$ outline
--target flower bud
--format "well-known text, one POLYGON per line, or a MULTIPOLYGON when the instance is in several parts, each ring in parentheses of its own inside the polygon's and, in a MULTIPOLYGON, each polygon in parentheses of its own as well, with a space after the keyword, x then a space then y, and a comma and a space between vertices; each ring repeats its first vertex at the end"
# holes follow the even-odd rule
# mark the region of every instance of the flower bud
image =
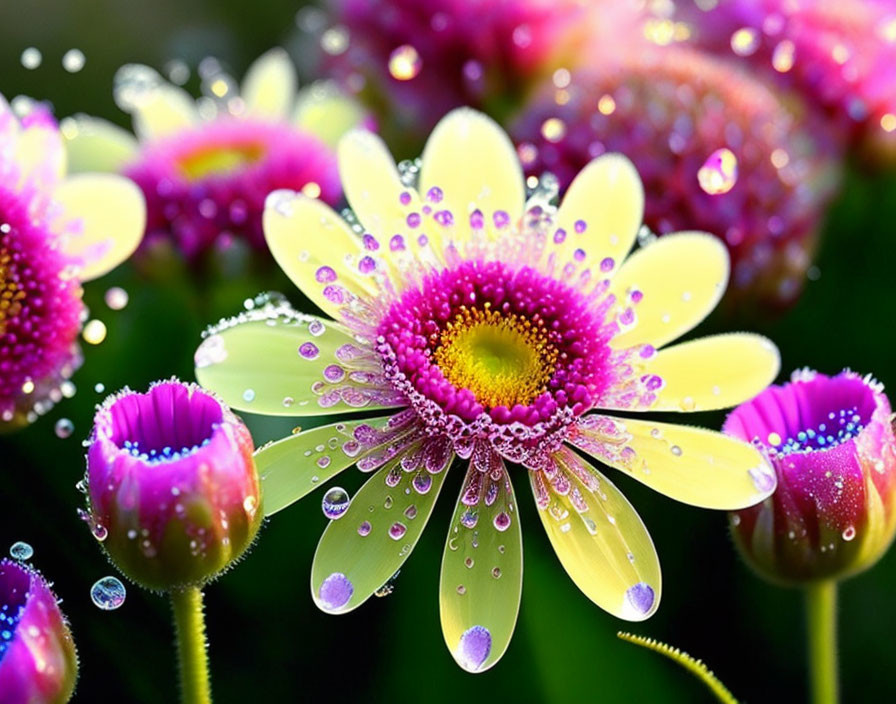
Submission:
POLYGON ((262 517, 259 482, 252 454, 253 444, 247 427, 213 395, 197 386, 172 380, 154 384, 145 395, 126 390, 106 400, 97 413, 87 455, 89 519, 96 539, 101 540, 112 561, 129 577, 146 588, 167 590, 206 582, 224 570, 247 549, 256 534, 262 517))
POLYGON ((63 703, 69 701, 75 686, 78 665, 75 646, 67 624, 47 583, 37 571, 27 565, 4 558, 0 560, 0 701, 4 704, 40 704, 63 703))
POLYGON ((791 383, 772 387, 730 413, 724 427, 725 433, 752 442, 765 451, 776 472, 779 486, 773 495, 760 504, 731 514, 731 525, 736 544, 750 565, 771 581, 795 584, 820 579, 841 578, 868 568, 879 559, 893 539, 896 523, 896 441, 891 421, 891 407, 880 383, 848 371, 832 377, 807 370, 795 371, 791 383))

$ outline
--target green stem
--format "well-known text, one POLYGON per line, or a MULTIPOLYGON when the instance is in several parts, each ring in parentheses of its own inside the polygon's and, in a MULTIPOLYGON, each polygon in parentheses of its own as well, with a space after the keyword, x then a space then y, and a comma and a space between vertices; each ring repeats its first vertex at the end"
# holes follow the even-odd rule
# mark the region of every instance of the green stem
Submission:
POLYGON ((170 592, 176 633, 181 689, 181 704, 212 704, 209 680, 207 650, 201 588, 193 586, 170 592))
POLYGON ((837 667, 837 644, 836 619, 837 583, 833 580, 815 582, 806 588, 806 597, 808 632, 809 669, 813 704, 835 704, 839 701, 837 667))

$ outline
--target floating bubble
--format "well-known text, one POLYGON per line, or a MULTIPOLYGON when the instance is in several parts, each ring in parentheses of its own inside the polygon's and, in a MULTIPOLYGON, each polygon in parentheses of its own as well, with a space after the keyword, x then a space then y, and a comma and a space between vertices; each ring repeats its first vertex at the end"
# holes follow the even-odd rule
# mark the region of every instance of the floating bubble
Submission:
POLYGON ((339 519, 348 510, 350 503, 350 498, 347 492, 341 487, 331 487, 324 495, 322 499, 322 510, 325 516, 332 520, 339 519))
POLYGON ((34 553, 34 551, 31 545, 22 541, 16 541, 10 548, 9 552, 12 558, 18 561, 25 561, 31 559, 34 553))
POLYGON ((99 382, 97 383, 96 383, 94 387, 94 391, 98 394, 102 394, 105 390, 105 386, 103 383, 99 382))
POLYGON ((541 129, 542 136, 548 141, 554 143, 561 141, 566 133, 566 124, 559 118, 554 117, 546 119, 542 124, 541 129))
POLYGON ((347 28, 340 26, 335 26, 324 31, 322 35, 320 41, 321 48, 328 54, 334 56, 340 55, 347 50, 349 42, 349 34, 347 28))
POLYGON ((107 306, 113 310, 121 310, 125 308, 129 301, 129 296, 126 290, 120 287, 111 287, 104 293, 104 300, 107 306))
POLYGON ((730 44, 733 52, 740 57, 745 57, 750 56, 756 52, 759 46, 759 37, 757 31, 752 28, 742 28, 735 31, 731 37, 730 44))
POLYGON ((61 439, 64 439, 70 437, 74 429, 74 424, 69 418, 60 418, 55 424, 54 429, 55 435, 61 439))
POLYGON ((86 61, 84 53, 80 50, 75 48, 69 50, 63 55, 62 62, 63 68, 70 73, 76 73, 83 69, 86 61))
POLYGON ((699 184, 702 190, 711 195, 717 195, 729 192, 734 186, 737 180, 738 172, 738 164, 737 157, 728 148, 722 148, 713 152, 706 160, 699 170, 697 176, 699 184))
POLYGON ((118 609, 124 604, 126 597, 126 590, 124 585, 120 580, 113 576, 106 576, 95 582, 90 591, 90 596, 92 601, 95 606, 102 610, 107 611, 118 609))
POLYGON ((36 47, 27 47, 22 53, 20 59, 22 66, 27 69, 32 70, 37 68, 41 65, 42 59, 42 54, 36 47))
POLYGON ((397 80, 402 81, 412 80, 420 73, 422 66, 422 61, 420 55, 414 47, 408 44, 405 44, 395 49, 390 55, 388 63, 388 69, 391 76, 397 80))
POLYGON ((82 332, 83 339, 88 343, 94 345, 99 345, 105 340, 107 333, 107 327, 103 322, 97 319, 92 319, 86 323, 82 332))

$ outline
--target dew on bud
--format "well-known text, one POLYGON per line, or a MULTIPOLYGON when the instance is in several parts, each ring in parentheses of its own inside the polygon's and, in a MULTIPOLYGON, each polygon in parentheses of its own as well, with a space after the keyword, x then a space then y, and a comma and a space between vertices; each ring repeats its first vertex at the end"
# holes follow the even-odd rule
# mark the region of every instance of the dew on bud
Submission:
POLYGON ((9 553, 12 558, 18 561, 27 561, 33 556, 34 551, 31 545, 22 541, 16 541, 10 548, 9 553))

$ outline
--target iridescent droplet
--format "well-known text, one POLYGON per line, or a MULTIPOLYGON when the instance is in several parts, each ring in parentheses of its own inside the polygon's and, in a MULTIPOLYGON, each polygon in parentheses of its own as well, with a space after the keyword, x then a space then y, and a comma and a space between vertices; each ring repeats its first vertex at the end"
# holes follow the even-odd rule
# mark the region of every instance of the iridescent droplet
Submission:
POLYGON ((76 48, 68 50, 63 56, 62 61, 63 68, 70 73, 77 73, 84 67, 86 59, 84 53, 80 50, 76 48))
POLYGON ((394 540, 399 540, 405 535, 407 528, 403 523, 395 521, 390 527, 389 530, 389 536, 394 540))
POLYGON ((22 52, 20 60, 23 67, 30 70, 38 68, 42 61, 42 54, 36 47, 28 47, 22 52))
POLYGON ((372 527, 370 522, 365 520, 358 527, 358 534, 363 537, 369 535, 372 527))
POLYGON ((106 576, 95 582, 90 591, 90 596, 94 605, 102 610, 108 611, 117 609, 124 604, 126 597, 126 589, 124 585, 120 580, 113 576, 106 576))
POLYGON ((699 169, 697 174, 698 182, 702 190, 711 195, 719 195, 729 192, 736 183, 738 175, 738 160, 732 151, 726 148, 722 148, 713 152, 699 169))
POLYGON ((16 541, 10 548, 9 552, 12 558, 18 561, 25 561, 31 559, 34 553, 34 551, 31 545, 22 541, 16 541))
POLYGON ((847 541, 851 541, 855 538, 856 534, 856 529, 854 525, 849 525, 842 533, 843 540, 847 541))
POLYGON ((60 418, 55 424, 54 429, 55 435, 61 439, 64 439, 70 437, 74 429, 74 424, 69 418, 60 418))
POLYGON ((104 300, 107 306, 113 310, 121 310, 125 308, 129 301, 129 295, 126 290, 120 287, 111 287, 104 293, 104 300))
POLYGON ((324 495, 322 499, 322 510, 325 516, 332 520, 339 519, 348 510, 350 503, 350 498, 347 492, 341 487, 331 487, 324 495))

